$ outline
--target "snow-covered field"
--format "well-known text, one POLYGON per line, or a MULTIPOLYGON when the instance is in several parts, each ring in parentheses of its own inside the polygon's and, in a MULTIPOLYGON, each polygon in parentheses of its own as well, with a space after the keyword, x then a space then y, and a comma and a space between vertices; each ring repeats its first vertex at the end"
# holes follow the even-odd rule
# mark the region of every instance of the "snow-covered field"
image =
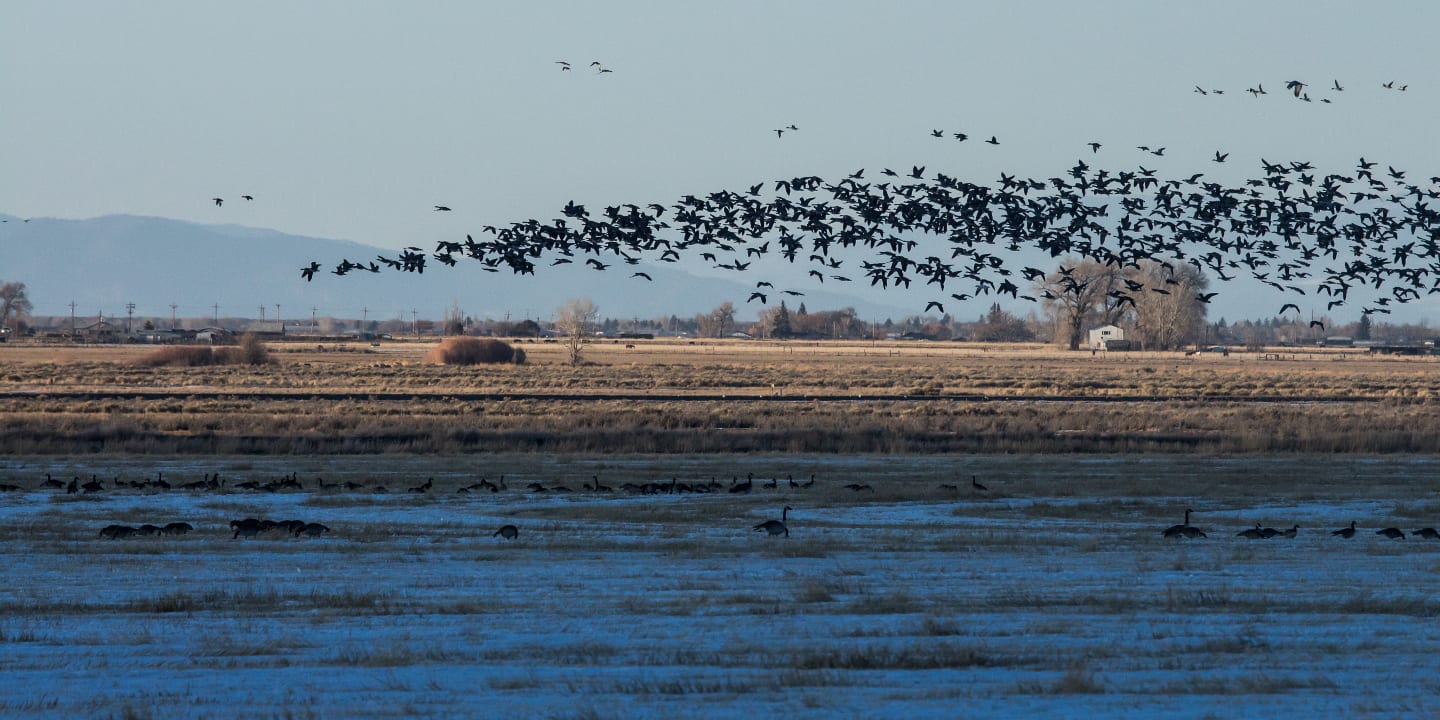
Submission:
POLYGON ((1433 459, 1110 457, 491 457, 415 458, 0 459, 0 481, 27 489, 0 494, 0 717, 379 717, 857 717, 1249 717, 1318 712, 1343 717, 1440 715, 1440 676, 1433 661, 1440 636, 1440 541, 1381 539, 1375 529, 1440 525, 1433 459), (46 476, 192 481, 216 470, 232 485, 297 473, 307 489, 281 492, 113 490, 77 495, 34 489, 46 476), (245 517, 322 522, 333 530, 319 539, 232 539, 226 524, 245 517), (632 495, 618 490, 624 482, 741 480, 756 475, 753 493, 632 495), (107 524, 190 522, 197 530, 185 536, 103 540, 96 533, 107 524), (1188 508, 1209 539, 1169 541, 1160 536, 1188 508), (1244 540, 1235 533, 1256 524, 1301 530, 1295 539, 1244 540), (789 504, 789 538, 750 531, 789 504), (459 494, 455 488, 505 473, 509 491, 459 494), (364 483, 364 490, 317 490, 315 477, 364 483), (1353 519, 1361 529, 1350 541, 1330 535, 1353 519), (514 542, 491 536, 505 522, 521 530, 514 542), (617 492, 583 492, 593 474, 617 492), (526 492, 536 481, 577 492, 526 492), (434 477, 428 494, 403 491, 434 477), (843 489, 851 482, 869 483, 874 492, 843 489), (789 488, 812 475, 815 488, 789 488), (971 473, 990 489, 972 489, 971 473))

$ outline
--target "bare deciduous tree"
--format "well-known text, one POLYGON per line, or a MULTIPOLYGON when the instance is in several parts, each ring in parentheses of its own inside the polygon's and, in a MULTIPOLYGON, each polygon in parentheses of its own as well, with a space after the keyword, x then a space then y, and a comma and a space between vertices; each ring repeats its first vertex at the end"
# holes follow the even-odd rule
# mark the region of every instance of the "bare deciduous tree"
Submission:
POLYGON ((570 364, 574 366, 580 363, 584 345, 593 334, 593 329, 597 323, 599 312, 598 307, 590 299, 568 299, 557 311, 555 323, 556 328, 563 337, 568 351, 570 364))
POLYGON ((7 327, 13 321, 29 313, 33 308, 28 296, 26 285, 22 282, 7 282, 0 285, 0 327, 7 327))
POLYGON ((1118 268, 1089 259, 1079 261, 1069 257, 1061 265, 1061 269, 1037 281, 1038 291, 1045 299, 1044 307, 1055 323, 1056 340, 1072 350, 1079 350, 1087 325, 1114 324, 1123 315, 1125 308, 1120 297, 1111 294, 1121 285, 1122 278, 1118 268))
POLYGON ((1197 300, 1198 292, 1208 287, 1208 279, 1200 270, 1189 264, 1166 265, 1152 260, 1144 260, 1132 274, 1132 280, 1143 283, 1144 288, 1133 293, 1135 300, 1135 329, 1142 346, 1148 350, 1172 350, 1195 340, 1204 321, 1205 305, 1197 300))
POLYGON ((735 312, 733 303, 727 301, 713 309, 708 314, 697 315, 696 320, 699 327, 700 335, 717 338, 724 337, 729 334, 733 325, 735 312))

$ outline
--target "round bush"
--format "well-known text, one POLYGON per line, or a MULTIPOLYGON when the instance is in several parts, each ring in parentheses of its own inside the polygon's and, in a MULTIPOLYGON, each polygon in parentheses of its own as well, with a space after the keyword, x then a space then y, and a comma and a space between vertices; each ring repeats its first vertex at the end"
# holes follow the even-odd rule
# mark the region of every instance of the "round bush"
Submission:
POLYGON ((465 365, 507 363, 513 362, 517 364, 524 362, 524 353, 501 341, 487 338, 452 337, 443 339, 440 345, 432 349, 426 356, 428 361, 448 365, 465 365))

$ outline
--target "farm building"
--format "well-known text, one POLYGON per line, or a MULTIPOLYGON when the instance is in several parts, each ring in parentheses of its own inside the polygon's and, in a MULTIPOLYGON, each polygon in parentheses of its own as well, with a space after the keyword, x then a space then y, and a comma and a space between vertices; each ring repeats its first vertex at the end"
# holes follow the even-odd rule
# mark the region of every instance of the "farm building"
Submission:
POLYGON ((1123 328, 1112 324, 1095 328, 1088 331, 1088 345, 1091 350, 1129 350, 1129 342, 1125 341, 1123 328))
POLYGON ((121 334, 120 329, 111 322, 102 320, 91 324, 75 328, 73 332, 74 339, 88 343, 113 343, 118 342, 121 334))

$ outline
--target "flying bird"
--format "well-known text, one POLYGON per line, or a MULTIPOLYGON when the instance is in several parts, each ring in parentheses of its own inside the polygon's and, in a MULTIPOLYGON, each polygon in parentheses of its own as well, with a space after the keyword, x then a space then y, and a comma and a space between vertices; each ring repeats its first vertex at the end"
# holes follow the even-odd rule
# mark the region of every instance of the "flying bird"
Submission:
POLYGON ((1225 162, 1228 157, 1228 153, 1223 154, 1218 151, 1216 151, 1213 161, 1217 163, 1221 163, 1225 162))
POLYGON ((1000 144, 997 138, 992 135, 992 137, 984 142, 988 143, 986 144, 996 145, 1000 144))
POLYGON ((312 281, 315 273, 319 270, 321 266, 319 262, 314 262, 312 261, 309 266, 302 268, 301 273, 302 277, 307 281, 312 281))
POLYGON ((1301 98, 1303 90, 1306 85, 1304 82, 1292 80, 1286 82, 1286 88, 1291 90, 1295 98, 1301 98))
POLYGON ((1087 144, 1092 150, 1092 154, 1097 153, 1102 146, 1102 144, 1098 142, 1091 142, 1087 144))
POLYGON ((247 201, 253 201, 254 197, 250 195, 242 195, 241 198, 247 201))
POLYGON ((448 212, 452 210, 450 207, 441 205, 434 205, 434 211, 441 212, 448 212))
POLYGON ((631 277, 639 277, 643 278, 648 281, 653 281, 650 275, 644 272, 638 271, 631 275, 631 277))
POLYGON ((218 207, 223 205, 223 198, 217 197, 212 198, 214 205, 218 207))

